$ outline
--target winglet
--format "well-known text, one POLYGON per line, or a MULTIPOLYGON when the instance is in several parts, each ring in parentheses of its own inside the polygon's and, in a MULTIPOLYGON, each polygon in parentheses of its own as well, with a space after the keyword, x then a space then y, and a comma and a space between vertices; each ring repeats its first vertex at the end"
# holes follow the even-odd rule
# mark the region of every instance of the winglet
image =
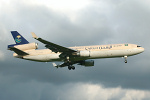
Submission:
POLYGON ((38 39, 37 35, 33 32, 31 32, 33 38, 38 39))
POLYGON ((58 64, 57 66, 56 63, 52 63, 53 66, 58 68, 58 64))

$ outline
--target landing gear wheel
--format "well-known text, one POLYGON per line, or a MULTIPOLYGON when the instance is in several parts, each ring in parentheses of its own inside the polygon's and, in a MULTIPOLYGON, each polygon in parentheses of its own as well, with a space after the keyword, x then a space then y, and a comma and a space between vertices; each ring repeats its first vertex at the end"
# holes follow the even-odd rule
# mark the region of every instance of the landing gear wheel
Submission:
POLYGON ((72 66, 72 69, 75 70, 75 68, 76 67, 72 66))
POLYGON ((71 70, 71 69, 75 70, 75 67, 70 65, 69 64, 68 69, 71 70))
POLYGON ((127 63, 127 61, 123 61, 126 63, 127 63))
POLYGON ((71 70, 72 69, 71 66, 68 66, 68 69, 71 70))

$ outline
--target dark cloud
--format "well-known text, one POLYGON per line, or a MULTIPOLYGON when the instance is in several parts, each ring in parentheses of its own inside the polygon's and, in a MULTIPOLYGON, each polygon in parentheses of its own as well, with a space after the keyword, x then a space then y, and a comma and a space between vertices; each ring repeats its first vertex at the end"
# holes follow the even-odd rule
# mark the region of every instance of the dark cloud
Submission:
MULTIPOLYGON (((149 13, 150 9, 140 1, 116 0, 113 3, 111 0, 107 1, 99 1, 95 0, 89 5, 82 9, 77 12, 74 12, 74 18, 73 20, 66 14, 61 13, 53 10, 45 6, 41 5, 31 4, 24 2, 19 1, 15 3, 11 2, 11 6, 9 3, 1 7, 2 9, 0 15, 0 40, 1 44, 0 55, 0 100, 16 99, 20 99, 25 100, 34 98, 35 99, 40 99, 44 100, 53 99, 70 99, 70 95, 76 94, 72 91, 78 92, 82 92, 80 96, 84 97, 78 99, 86 99, 86 94, 82 93, 86 91, 79 90, 80 86, 76 85, 81 82, 81 86, 84 84, 102 84, 106 88, 115 88, 120 86, 122 88, 139 90, 148 91, 150 90, 150 69, 150 65, 149 58, 150 60, 149 37, 149 28, 150 24, 149 13), (13 39, 10 34, 10 30, 16 30, 19 32, 31 42, 36 41, 31 38, 30 32, 34 31, 39 36, 45 39, 56 43, 64 46, 93 45, 103 44, 126 43, 133 43, 142 45, 146 49, 145 52, 139 55, 128 58, 128 64, 124 64, 124 59, 120 58, 107 59, 103 59, 95 60, 95 66, 93 67, 87 68, 76 65, 76 71, 70 71, 66 68, 61 68, 57 69, 52 67, 51 63, 44 63, 27 61, 15 58, 12 57, 12 52, 6 50, 8 44, 12 44, 14 43, 13 39)), ((111 97, 111 100, 123 97, 126 92, 122 92, 115 97, 111 97)), ((43 44, 40 43, 40 48, 44 48, 43 44)), ((145 99, 150 97, 146 95, 145 99)))

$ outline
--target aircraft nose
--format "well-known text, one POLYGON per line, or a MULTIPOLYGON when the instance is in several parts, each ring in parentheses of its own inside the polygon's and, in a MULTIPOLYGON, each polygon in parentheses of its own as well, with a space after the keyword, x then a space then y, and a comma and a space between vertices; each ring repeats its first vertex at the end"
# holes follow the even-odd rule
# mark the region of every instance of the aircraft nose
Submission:
POLYGON ((139 48, 140 52, 140 53, 144 52, 145 49, 142 47, 139 48))
POLYGON ((141 49, 143 53, 145 49, 143 48, 141 48, 141 49))
POLYGON ((138 45, 137 46, 137 47, 140 53, 144 52, 144 48, 138 45))

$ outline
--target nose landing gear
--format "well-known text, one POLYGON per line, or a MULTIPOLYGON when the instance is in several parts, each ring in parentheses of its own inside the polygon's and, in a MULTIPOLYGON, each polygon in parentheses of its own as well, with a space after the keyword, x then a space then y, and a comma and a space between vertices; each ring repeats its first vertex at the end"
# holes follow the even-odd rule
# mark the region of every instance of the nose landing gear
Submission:
POLYGON ((127 63, 127 56, 124 56, 124 60, 126 61, 123 62, 127 63))

